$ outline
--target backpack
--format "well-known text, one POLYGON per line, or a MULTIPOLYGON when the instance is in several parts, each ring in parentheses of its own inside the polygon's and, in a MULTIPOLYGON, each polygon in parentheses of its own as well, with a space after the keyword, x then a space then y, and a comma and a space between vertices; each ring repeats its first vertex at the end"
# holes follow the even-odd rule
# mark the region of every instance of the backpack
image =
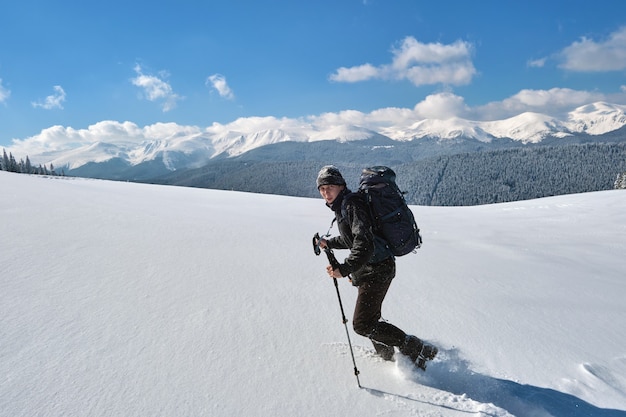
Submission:
POLYGON ((374 233, 385 240, 388 247, 394 256, 403 256, 420 248, 422 241, 419 228, 411 211, 406 202, 404 195, 395 182, 396 174, 391 168, 383 166, 375 166, 363 169, 360 179, 358 192, 364 196, 368 204, 373 222, 374 233))

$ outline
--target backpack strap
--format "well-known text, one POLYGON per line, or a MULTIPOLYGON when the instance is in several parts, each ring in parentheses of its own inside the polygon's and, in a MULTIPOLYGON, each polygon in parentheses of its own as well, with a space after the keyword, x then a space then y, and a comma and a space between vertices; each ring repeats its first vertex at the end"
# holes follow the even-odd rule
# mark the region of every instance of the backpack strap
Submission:
MULTIPOLYGON (((353 201, 358 198, 366 202, 366 200, 362 197, 364 197, 361 193, 357 191, 358 192, 351 192, 344 196, 341 206, 341 214, 344 218, 347 214, 347 207, 348 203, 353 201)), ((368 208, 369 210, 369 205, 368 208)))
MULTIPOLYGON (((366 208, 367 214, 369 216, 371 229, 374 239, 375 251, 369 263, 374 264, 393 256, 388 244, 379 234, 377 231, 376 222, 369 203, 370 197, 366 191, 359 190, 358 191, 347 194, 342 202, 341 209, 342 217, 346 218, 347 212, 347 207, 348 202, 360 199, 364 204, 366 208)), ((383 188, 386 184, 382 184, 383 188)))

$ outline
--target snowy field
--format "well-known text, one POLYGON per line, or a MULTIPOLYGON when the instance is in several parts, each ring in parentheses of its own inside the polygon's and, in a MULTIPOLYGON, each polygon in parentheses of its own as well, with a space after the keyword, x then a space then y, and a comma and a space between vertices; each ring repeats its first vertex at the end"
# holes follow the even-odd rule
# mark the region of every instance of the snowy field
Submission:
MULTIPOLYGON (((275 416, 581 416, 626 417, 626 191, 618 190, 474 207, 412 207, 424 235, 424 245, 418 254, 398 258, 398 273, 383 308, 383 315, 394 324, 441 347, 440 357, 423 373, 414 371, 404 360, 386 363, 373 356, 370 342, 350 331, 362 388, 357 386, 335 289, 325 272, 326 260, 313 254, 311 240, 315 232, 325 233, 333 216, 321 200, 80 179, 38 177, 0 172, 0 415, 4 417, 37 416, 275 416)), ((339 288, 349 319, 357 291, 343 278, 339 288)))

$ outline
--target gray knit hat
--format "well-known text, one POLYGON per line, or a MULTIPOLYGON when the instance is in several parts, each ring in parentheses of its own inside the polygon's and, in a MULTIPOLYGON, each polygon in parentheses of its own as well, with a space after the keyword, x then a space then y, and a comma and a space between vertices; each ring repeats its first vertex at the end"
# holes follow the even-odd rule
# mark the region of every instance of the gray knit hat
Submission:
POLYGON ((319 173, 316 182, 318 190, 321 185, 341 185, 346 186, 346 183, 343 177, 338 168, 333 165, 327 165, 322 168, 319 173))

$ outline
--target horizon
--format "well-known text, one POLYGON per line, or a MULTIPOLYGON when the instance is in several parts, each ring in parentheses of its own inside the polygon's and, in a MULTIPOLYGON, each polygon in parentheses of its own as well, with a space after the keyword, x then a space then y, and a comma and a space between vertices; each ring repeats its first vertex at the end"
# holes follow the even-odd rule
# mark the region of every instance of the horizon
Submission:
POLYGON ((581 105, 602 101, 626 106, 626 12, 625 2, 600 0, 591 7, 578 7, 583 1, 530 2, 502 5, 498 2, 421 4, 406 0, 391 3, 374 0, 305 4, 282 1, 253 2, 171 3, 152 9, 148 3, 107 3, 106 7, 70 1, 59 7, 40 0, 0 5, 0 39, 5 39, 0 50, 0 147, 39 146, 54 151, 72 142, 72 133, 94 130, 110 121, 148 127, 158 136, 166 135, 173 124, 187 130, 245 128, 266 121, 293 123, 320 120, 347 121, 356 114, 371 117, 461 118, 482 121, 503 119, 530 111, 557 117, 581 105))

